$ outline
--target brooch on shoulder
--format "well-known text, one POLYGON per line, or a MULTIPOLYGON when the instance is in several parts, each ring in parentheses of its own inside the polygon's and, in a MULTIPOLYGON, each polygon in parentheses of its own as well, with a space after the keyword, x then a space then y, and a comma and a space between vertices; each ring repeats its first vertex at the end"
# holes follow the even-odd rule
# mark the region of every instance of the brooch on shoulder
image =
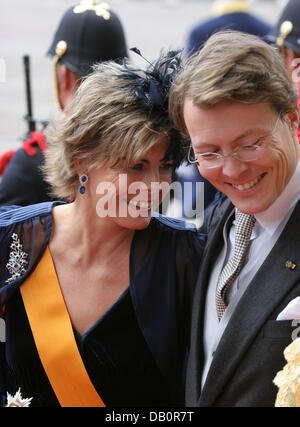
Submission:
POLYGON ((26 267, 28 263, 27 259, 29 255, 23 251, 23 247, 18 236, 15 232, 12 236, 13 241, 10 246, 11 250, 8 262, 6 266, 10 273, 11 277, 6 280, 7 283, 11 283, 22 275, 26 272, 26 267))

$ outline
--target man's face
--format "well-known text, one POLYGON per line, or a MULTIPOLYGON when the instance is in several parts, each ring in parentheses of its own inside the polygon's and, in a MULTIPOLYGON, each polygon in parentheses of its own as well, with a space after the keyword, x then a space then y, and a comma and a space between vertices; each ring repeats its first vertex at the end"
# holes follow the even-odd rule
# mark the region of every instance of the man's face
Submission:
POLYGON ((285 66, 290 78, 293 85, 296 89, 300 89, 300 71, 299 67, 300 61, 299 55, 290 48, 285 48, 283 53, 282 51, 282 58, 284 62, 285 66))
POLYGON ((222 102, 208 109, 194 105, 192 101, 187 99, 184 105, 184 120, 196 155, 208 152, 215 152, 224 155, 235 152, 237 148, 243 145, 260 145, 262 141, 269 141, 265 148, 261 150, 257 159, 249 162, 242 161, 234 157, 229 156, 225 158, 217 168, 207 168, 201 161, 198 166, 200 174, 219 190, 225 194, 240 211, 251 214, 262 212, 272 205, 286 186, 295 170, 299 157, 299 145, 297 137, 298 117, 297 110, 288 114, 277 122, 278 115, 270 105, 266 103, 250 105, 230 101, 222 102))

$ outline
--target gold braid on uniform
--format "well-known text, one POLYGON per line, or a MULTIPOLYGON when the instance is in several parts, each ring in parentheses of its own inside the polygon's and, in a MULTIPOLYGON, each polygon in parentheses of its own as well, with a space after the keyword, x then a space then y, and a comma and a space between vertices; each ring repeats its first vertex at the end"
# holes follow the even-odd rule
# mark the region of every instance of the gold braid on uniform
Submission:
POLYGON ((57 71, 57 64, 60 59, 65 53, 67 50, 67 42, 63 40, 62 40, 57 43, 56 48, 55 55, 53 58, 53 82, 54 94, 56 102, 60 110, 64 109, 63 108, 60 101, 59 94, 58 84, 57 71))
POLYGON ((216 0, 213 5, 212 7, 212 11, 215 16, 219 16, 227 14, 236 13, 248 13, 250 10, 250 5, 248 1, 246 0, 216 0))

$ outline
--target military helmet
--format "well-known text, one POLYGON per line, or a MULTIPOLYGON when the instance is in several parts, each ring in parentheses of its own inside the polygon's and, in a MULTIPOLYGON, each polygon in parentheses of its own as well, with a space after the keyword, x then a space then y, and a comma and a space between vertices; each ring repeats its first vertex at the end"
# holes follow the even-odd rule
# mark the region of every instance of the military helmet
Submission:
POLYGON ((249 13, 251 8, 250 5, 249 0, 214 0, 212 6, 212 12, 214 15, 219 16, 226 14, 237 13, 249 13))
POLYGON ((92 69, 93 65, 98 62, 121 59, 127 56, 127 49, 125 37, 122 25, 116 13, 112 11, 107 3, 100 3, 96 0, 83 0, 79 5, 72 7, 66 11, 62 18, 55 34, 54 39, 47 54, 54 58, 55 62, 59 61, 66 65, 69 69, 83 76, 87 75, 92 69))
POLYGON ((281 49, 284 46, 290 48, 300 55, 300 0, 290 0, 284 8, 275 28, 274 36, 274 40, 281 49))

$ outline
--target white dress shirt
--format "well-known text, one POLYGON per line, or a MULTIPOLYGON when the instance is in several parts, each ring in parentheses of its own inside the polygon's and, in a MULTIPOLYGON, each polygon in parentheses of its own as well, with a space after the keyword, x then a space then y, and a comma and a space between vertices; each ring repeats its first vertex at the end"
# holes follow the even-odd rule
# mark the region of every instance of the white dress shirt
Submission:
MULTIPOLYGON (((237 278, 231 286, 228 292, 228 302, 239 288, 244 278, 252 269, 256 264, 261 255, 261 253, 270 239, 284 219, 287 221, 300 197, 300 159, 294 173, 289 182, 283 191, 273 204, 266 210, 260 213, 255 214, 256 222, 250 239, 251 243, 248 254, 247 261, 237 278)), ((228 254, 227 260, 233 256, 235 232, 234 221, 229 233, 228 250, 227 254, 228 254)))
MULTIPOLYGON (((300 159, 294 173, 289 182, 283 191, 273 204, 265 211, 255 215, 256 221, 250 238, 251 242, 246 263, 233 283, 227 293, 228 308, 234 297, 243 285, 247 287, 249 283, 249 279, 257 267, 268 254, 271 250, 273 245, 278 237, 275 233, 282 230, 287 222, 296 204, 300 198, 300 159)), ((219 322, 216 309, 215 295, 218 278, 223 266, 233 256, 234 246, 235 230, 234 221, 230 229, 228 239, 226 230, 227 222, 225 223, 223 232, 224 240, 224 245, 223 250, 216 261, 215 266, 212 271, 208 287, 204 318, 204 366, 202 378, 202 386, 203 386, 218 343, 227 324, 224 324, 223 319, 219 322)))

